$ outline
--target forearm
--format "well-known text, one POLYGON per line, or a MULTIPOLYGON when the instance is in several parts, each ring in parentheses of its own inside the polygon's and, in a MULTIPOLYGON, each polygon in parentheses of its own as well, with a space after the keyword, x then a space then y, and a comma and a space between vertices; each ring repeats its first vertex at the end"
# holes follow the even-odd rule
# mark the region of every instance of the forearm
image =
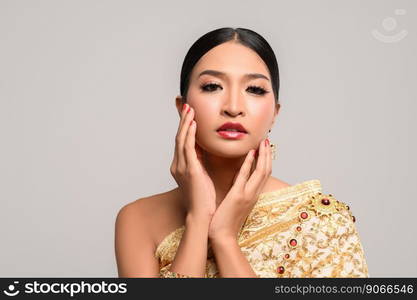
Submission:
POLYGON ((207 258, 208 236, 208 232, 210 221, 209 217, 200 217, 189 215, 186 217, 185 228, 174 259, 169 269, 170 271, 193 277, 205 277, 207 258))
POLYGON ((253 277, 259 277, 253 270, 247 259, 241 250, 236 239, 225 239, 225 240, 215 241, 211 240, 210 242, 212 247, 216 262, 216 264, 220 274, 220 277, 244 277, 248 278, 253 277))

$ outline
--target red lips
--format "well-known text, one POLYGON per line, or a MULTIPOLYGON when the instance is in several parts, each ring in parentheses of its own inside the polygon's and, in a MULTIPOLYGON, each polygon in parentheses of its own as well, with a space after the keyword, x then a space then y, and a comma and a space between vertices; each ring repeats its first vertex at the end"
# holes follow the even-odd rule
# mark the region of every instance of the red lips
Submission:
POLYGON ((221 131, 229 129, 234 129, 240 132, 247 133, 246 129, 239 123, 236 123, 228 122, 226 123, 225 123, 220 127, 216 130, 219 131, 221 131))

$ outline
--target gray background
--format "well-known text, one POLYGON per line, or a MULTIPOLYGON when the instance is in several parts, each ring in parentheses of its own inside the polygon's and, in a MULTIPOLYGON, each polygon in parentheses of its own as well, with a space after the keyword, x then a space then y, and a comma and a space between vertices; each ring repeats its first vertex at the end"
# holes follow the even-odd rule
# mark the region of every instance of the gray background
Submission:
POLYGON ((270 43, 277 55, 281 74, 281 110, 270 137, 278 147, 278 158, 273 163, 273 175, 291 184, 320 178, 324 190, 350 205, 357 219, 357 227, 364 247, 371 277, 417 276, 416 188, 416 124, 417 32, 416 1, 153 1, 149 3, 137 1, 8 1, 0 0, 0 101, 1 142, 0 169, 1 195, 0 222, 0 276, 117 276, 114 252, 114 223, 117 212, 124 205, 139 198, 166 191, 177 186, 169 172, 178 120, 174 100, 179 91, 179 73, 186 51, 199 36, 213 29, 226 26, 250 28, 262 34, 270 43), (408 35, 394 43, 387 43, 371 35, 374 29, 388 36, 395 36, 407 29, 408 35))

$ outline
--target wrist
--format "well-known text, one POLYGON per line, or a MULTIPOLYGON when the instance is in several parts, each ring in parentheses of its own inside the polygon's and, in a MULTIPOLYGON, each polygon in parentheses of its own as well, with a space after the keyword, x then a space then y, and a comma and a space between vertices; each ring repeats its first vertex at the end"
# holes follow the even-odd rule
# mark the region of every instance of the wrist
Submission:
POLYGON ((208 237, 211 245, 217 248, 228 247, 232 245, 238 245, 237 237, 229 236, 231 235, 215 236, 211 236, 209 235, 208 237))
POLYGON ((209 227, 211 221, 211 217, 208 215, 204 215, 192 213, 187 213, 185 221, 186 226, 205 226, 209 227))

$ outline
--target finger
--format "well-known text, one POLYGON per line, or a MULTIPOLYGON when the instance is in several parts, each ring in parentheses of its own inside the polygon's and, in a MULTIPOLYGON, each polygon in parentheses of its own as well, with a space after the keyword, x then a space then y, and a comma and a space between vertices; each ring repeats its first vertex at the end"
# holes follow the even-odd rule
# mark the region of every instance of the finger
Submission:
MULTIPOLYGON (((180 116, 180 118, 176 135, 176 141, 180 139, 179 138, 179 137, 182 126, 184 122, 184 118, 185 118, 187 112, 188 106, 186 103, 184 103, 182 109, 180 116)), ((176 142, 175 144, 175 148, 174 159, 173 164, 176 165, 178 161, 179 155, 178 143, 176 142)))
POLYGON ((248 152, 235 180, 233 186, 237 189, 243 189, 250 175, 251 168, 254 160, 255 159, 254 155, 255 149, 254 151, 253 149, 248 152))
POLYGON ((259 148, 257 148, 254 152, 254 159, 252 163, 250 174, 254 173, 253 172, 256 168, 258 158, 259 148))
POLYGON ((187 135, 184 148, 184 153, 187 166, 194 165, 198 164, 198 159, 197 154, 195 148, 195 136, 197 124, 196 124, 195 120, 192 120, 189 129, 187 133, 187 135))
POLYGON ((181 128, 179 133, 178 144, 178 149, 177 153, 178 157, 178 167, 184 170, 187 166, 186 163, 184 149, 186 137, 191 124, 190 124, 192 119, 193 121, 194 114, 194 110, 190 107, 189 106, 190 110, 186 114, 184 118, 183 124, 181 128))
POLYGON ((268 179, 272 172, 272 151, 269 139, 268 140, 267 146, 266 149, 267 147, 266 168, 266 179, 268 179))
POLYGON ((185 103, 184 103, 182 108, 180 120, 179 124, 178 129, 177 131, 179 132, 184 122, 185 117, 187 114, 187 110, 189 109, 189 105, 185 103))
MULTIPOLYGON (((186 103, 185 102, 182 106, 182 108, 180 116, 180 120, 178 123, 178 127, 176 137, 175 137, 177 141, 179 138, 179 137, 182 125, 184 122, 185 114, 186 116, 188 107, 186 103)), ((178 161, 178 144, 176 141, 175 146, 175 154, 174 161, 178 161)))
POLYGON ((269 149, 270 147, 268 143, 268 139, 266 137, 263 144, 264 148, 263 156, 264 158, 263 164, 264 162, 263 175, 263 181, 264 183, 267 177, 267 173, 268 169, 267 170, 268 163, 268 159, 269 149))
MULTIPOLYGON (((197 157, 201 162, 203 159, 203 149, 200 147, 198 143, 195 143, 195 148, 197 156, 197 157)), ((197 131, 197 128, 196 129, 197 131)))
POLYGON ((261 190, 267 181, 270 176, 271 172, 272 165, 271 156, 271 149, 269 139, 265 139, 265 164, 264 175, 263 179, 257 187, 256 190, 256 194, 258 194, 261 190))
POLYGON ((248 188, 250 191, 254 192, 258 189, 257 188, 262 182, 265 176, 265 163, 266 159, 265 154, 266 152, 265 139, 263 139, 260 144, 259 149, 259 153, 257 162, 256 167, 254 171, 250 177, 247 183, 245 188, 248 188))

